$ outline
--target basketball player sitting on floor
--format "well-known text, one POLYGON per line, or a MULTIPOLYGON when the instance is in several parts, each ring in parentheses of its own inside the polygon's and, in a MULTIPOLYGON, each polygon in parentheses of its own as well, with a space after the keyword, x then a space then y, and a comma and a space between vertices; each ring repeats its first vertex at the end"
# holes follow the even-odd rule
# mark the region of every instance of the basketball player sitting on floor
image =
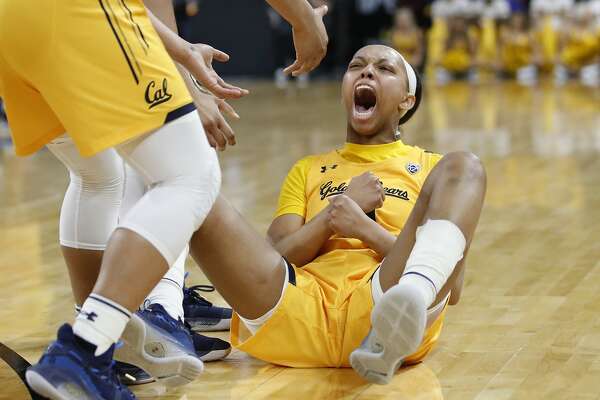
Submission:
POLYGON ((484 200, 486 178, 482 163, 473 154, 461 152, 441 156, 403 143, 399 137, 399 127, 413 116, 421 100, 421 84, 413 69, 397 51, 385 46, 368 46, 359 50, 350 62, 342 84, 342 94, 347 114, 346 143, 341 149, 307 157, 297 162, 288 174, 280 194, 278 211, 269 229, 267 242, 254 231, 223 197, 219 197, 203 225, 191 241, 192 255, 219 292, 236 312, 232 321, 231 341, 237 348, 265 361, 292 367, 353 367, 363 378, 376 383, 388 383, 400 365, 417 363, 430 351, 440 335, 447 305, 458 302, 463 282, 464 259, 474 234, 484 200))

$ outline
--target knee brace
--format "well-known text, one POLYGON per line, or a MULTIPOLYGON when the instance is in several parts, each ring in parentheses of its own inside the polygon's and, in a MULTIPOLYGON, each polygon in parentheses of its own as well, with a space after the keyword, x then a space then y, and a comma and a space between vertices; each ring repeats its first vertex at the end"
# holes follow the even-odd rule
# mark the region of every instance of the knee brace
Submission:
POLYGON ((119 223, 119 227, 134 231, 147 240, 161 253, 171 266, 188 243, 192 235, 201 225, 217 197, 220 189, 221 175, 217 155, 209 145, 197 113, 193 112, 167 124, 156 131, 123 145, 119 146, 118 151, 130 166, 140 175, 148 189, 142 197, 119 223))
POLYGON ((67 247, 91 250, 104 250, 109 237, 117 225, 123 190, 124 174, 123 161, 114 150, 110 149, 87 158, 81 156, 70 138, 63 136, 48 144, 49 150, 69 169, 70 181, 62 205, 60 219, 60 244, 67 247))

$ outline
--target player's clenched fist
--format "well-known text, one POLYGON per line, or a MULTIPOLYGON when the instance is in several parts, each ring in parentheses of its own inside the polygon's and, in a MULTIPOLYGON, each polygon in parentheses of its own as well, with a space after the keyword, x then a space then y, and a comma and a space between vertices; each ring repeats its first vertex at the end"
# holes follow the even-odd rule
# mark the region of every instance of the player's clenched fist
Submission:
POLYGON ((382 207, 385 199, 385 193, 382 183, 377 176, 370 172, 366 172, 351 179, 350 183, 344 194, 356 202, 362 210, 366 213, 373 211, 375 209, 382 207))
POLYGON ((343 237, 354 238, 362 240, 364 236, 364 232, 369 223, 369 218, 358 205, 351 199, 345 195, 340 195, 329 198, 330 206, 328 212, 328 220, 329 226, 334 232, 343 237))

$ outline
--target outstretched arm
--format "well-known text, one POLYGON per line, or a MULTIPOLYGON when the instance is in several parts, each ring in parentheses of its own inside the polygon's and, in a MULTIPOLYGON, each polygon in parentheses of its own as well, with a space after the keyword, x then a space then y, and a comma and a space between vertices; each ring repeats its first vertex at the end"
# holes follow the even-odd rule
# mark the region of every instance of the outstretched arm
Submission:
POLYGON ((172 3, 164 0, 144 0, 150 20, 162 41, 168 53, 175 62, 180 64, 216 96, 222 98, 239 98, 247 94, 247 90, 236 87, 225 82, 212 68, 212 59, 222 62, 229 61, 229 55, 204 44, 190 44, 176 33, 176 25, 172 3))
MULTIPOLYGON (((195 84, 186 69, 176 61, 176 65, 191 95, 199 113, 207 138, 211 146, 223 150, 228 145, 235 145, 235 135, 224 116, 237 119, 239 117, 233 108, 222 99, 217 98, 208 93, 201 92, 195 84)), ((148 8, 150 17, 159 32, 163 32, 162 40, 171 41, 170 48, 176 48, 181 45, 181 41, 186 42, 177 35, 177 27, 172 4, 170 1, 153 0, 146 0, 145 4, 148 8)))
POLYGON ((292 27, 296 57, 295 62, 284 70, 286 73, 290 73, 295 76, 309 72, 318 66, 325 55, 327 50, 328 38, 326 30, 322 20, 328 9, 327 6, 322 6, 315 9, 309 4, 307 0, 266 0, 292 27))

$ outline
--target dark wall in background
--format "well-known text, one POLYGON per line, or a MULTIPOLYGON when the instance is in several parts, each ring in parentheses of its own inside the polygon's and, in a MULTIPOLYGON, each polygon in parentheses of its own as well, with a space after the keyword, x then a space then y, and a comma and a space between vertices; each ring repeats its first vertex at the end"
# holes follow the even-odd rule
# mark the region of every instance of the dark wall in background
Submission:
POLYGON ((274 65, 272 53, 272 45, 270 29, 266 10, 267 6, 265 0, 201 0, 198 14, 189 21, 189 32, 190 40, 194 42, 206 43, 220 50, 227 52, 231 57, 230 61, 224 64, 217 62, 213 64, 218 72, 226 76, 272 76, 274 65))

